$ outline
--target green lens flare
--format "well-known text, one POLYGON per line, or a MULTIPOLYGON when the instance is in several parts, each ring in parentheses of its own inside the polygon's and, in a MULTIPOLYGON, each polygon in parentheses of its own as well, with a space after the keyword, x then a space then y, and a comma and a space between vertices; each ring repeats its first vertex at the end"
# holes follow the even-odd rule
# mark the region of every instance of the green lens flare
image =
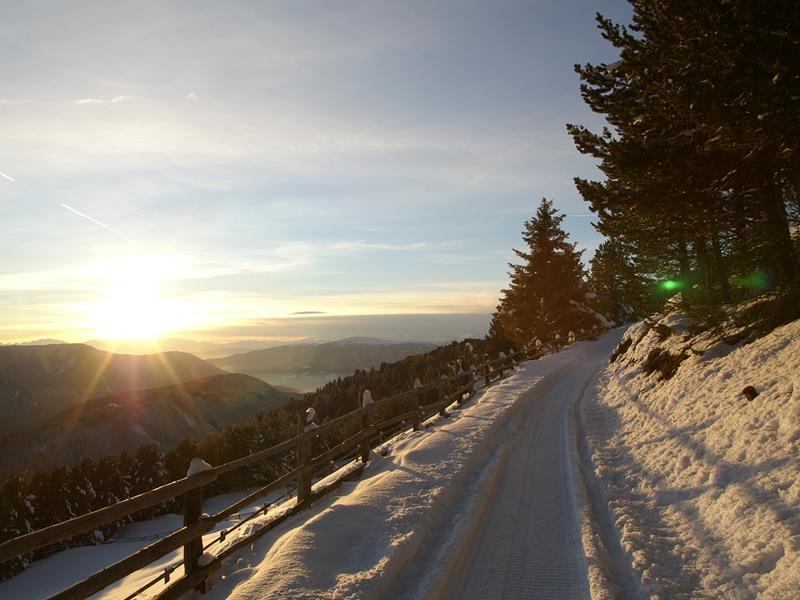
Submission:
POLYGON ((670 292, 680 290, 683 286, 683 282, 676 280, 664 280, 659 285, 662 290, 670 292))
POLYGON ((764 272, 760 270, 757 270, 739 278, 735 281, 742 287, 758 291, 765 290, 770 287, 770 283, 769 276, 764 272))

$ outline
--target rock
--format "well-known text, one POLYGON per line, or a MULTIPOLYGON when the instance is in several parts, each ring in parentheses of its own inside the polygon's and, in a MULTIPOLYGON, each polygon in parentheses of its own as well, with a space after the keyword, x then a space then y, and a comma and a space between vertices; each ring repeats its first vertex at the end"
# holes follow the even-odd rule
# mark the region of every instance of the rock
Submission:
POLYGON ((759 395, 759 392, 752 386, 747 385, 742 391, 742 394, 744 394, 748 401, 751 401, 759 395))

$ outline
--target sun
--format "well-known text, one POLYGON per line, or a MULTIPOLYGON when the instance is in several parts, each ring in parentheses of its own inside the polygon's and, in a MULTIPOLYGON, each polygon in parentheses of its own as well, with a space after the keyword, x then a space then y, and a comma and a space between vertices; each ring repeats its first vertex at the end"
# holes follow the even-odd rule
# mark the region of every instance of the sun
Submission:
POLYGON ((156 290, 132 287, 128 289, 116 289, 103 298, 97 305, 95 315, 98 335, 106 339, 147 340, 157 339, 169 329, 169 323, 165 316, 165 305, 156 290))
POLYGON ((118 340, 154 340, 184 324, 189 316, 178 300, 165 296, 165 289, 171 277, 171 261, 151 256, 130 256, 108 260, 101 265, 97 274, 101 284, 102 293, 96 302, 90 306, 89 324, 95 335, 103 339, 118 340))

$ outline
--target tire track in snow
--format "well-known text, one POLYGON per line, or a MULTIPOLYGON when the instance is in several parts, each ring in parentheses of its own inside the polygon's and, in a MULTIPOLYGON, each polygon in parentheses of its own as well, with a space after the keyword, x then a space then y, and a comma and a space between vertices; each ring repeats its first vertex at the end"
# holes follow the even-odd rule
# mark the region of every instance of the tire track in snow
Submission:
POLYGON ((474 546, 465 550, 458 567, 462 573, 445 577, 448 582, 461 581, 460 586, 445 590, 449 596, 468 599, 503 598, 569 599, 589 598, 589 588, 572 467, 571 442, 573 408, 594 376, 599 365, 607 359, 613 339, 582 347, 575 361, 554 371, 519 399, 527 408, 522 431, 512 441, 508 458, 500 467, 494 502, 482 526, 480 537, 474 546))

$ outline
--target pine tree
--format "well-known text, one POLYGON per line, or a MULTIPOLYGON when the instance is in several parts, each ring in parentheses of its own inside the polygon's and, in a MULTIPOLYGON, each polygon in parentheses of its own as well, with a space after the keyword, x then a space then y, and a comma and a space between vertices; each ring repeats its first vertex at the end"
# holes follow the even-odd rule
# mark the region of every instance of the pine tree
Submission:
POLYGON ((493 320, 506 337, 520 346, 538 338, 544 341, 551 340, 558 334, 565 338, 569 330, 589 329, 599 323, 595 313, 586 306, 586 290, 580 252, 568 239, 568 234, 560 227, 565 216, 557 212, 551 201, 543 198, 534 217, 526 222, 522 234, 527 249, 513 251, 523 262, 519 264, 510 263, 510 283, 508 289, 503 290, 503 296, 493 320))
POLYGON ((499 305, 496 311, 492 316, 487 337, 491 348, 494 352, 507 351, 510 347, 514 345, 514 341, 506 334, 501 316, 501 312, 502 305, 499 305))
POLYGON ((618 324, 625 323, 636 317, 648 314, 652 307, 648 295, 648 283, 640 273, 631 256, 619 242, 612 240, 607 240, 600 245, 590 263, 590 272, 588 287, 594 295, 593 304, 596 310, 608 319, 618 324))
POLYGON ((597 15, 600 32, 621 52, 618 63, 577 66, 583 98, 592 110, 603 115, 610 126, 597 134, 575 125, 567 126, 579 150, 598 159, 605 181, 575 180, 581 194, 598 215, 598 231, 635 251, 640 265, 649 268, 652 276, 679 276, 695 299, 714 305, 733 298, 731 284, 756 269, 770 274, 775 285, 788 287, 798 280, 797 253, 790 234, 791 214, 787 214, 787 204, 795 187, 800 155, 800 121, 796 118, 800 88, 800 4, 790 1, 709 0, 705 2, 629 0, 633 8, 633 23, 628 29, 597 15))

